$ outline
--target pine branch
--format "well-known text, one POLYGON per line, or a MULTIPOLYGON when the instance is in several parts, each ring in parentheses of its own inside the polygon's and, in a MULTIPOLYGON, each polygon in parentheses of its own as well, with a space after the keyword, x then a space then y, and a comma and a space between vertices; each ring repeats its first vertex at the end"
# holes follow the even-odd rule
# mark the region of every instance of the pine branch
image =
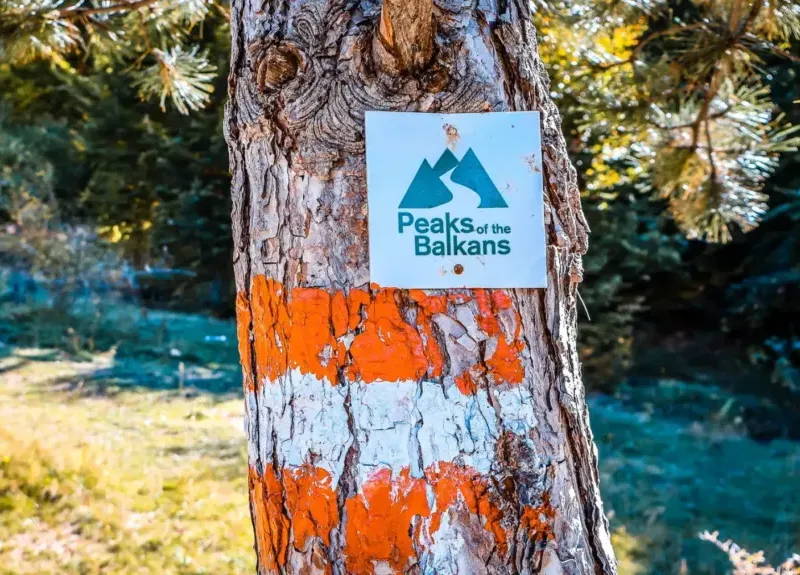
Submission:
MULTIPOLYGON (((770 42, 762 42, 760 43, 754 43, 749 46, 754 50, 761 50, 770 52, 775 55, 795 63, 800 63, 800 57, 797 56, 789 52, 770 42)), ((755 41, 759 39, 754 39, 755 41)))
POLYGON ((226 8, 218 2, 214 1, 216 2, 212 2, 212 6, 216 9, 225 20, 229 22, 230 20, 230 10, 226 8))
POLYGON ((212 82, 217 68, 209 62, 206 53, 194 48, 187 51, 177 45, 167 52, 155 49, 148 53, 155 59, 155 64, 134 74, 134 85, 138 88, 140 97, 144 100, 154 97, 159 97, 161 108, 165 110, 165 101, 169 97, 180 113, 187 114, 191 110, 200 110, 208 104, 213 87, 212 82))
POLYGON ((576 0, 563 15, 550 18, 545 25, 545 41, 553 48, 555 85, 564 92, 564 100, 577 102, 580 115, 576 124, 582 146, 594 155, 587 176, 587 188, 602 195, 629 185, 650 187, 666 200, 677 225, 690 237, 716 241, 729 241, 731 225, 747 231, 757 226, 767 207, 767 196, 762 192, 766 179, 775 171, 780 155, 800 148, 800 136, 782 116, 774 117, 775 106, 759 72, 760 58, 769 53, 797 62, 800 58, 781 49, 779 38, 800 37, 800 13, 791 0, 691 0, 696 9, 688 23, 673 19, 672 13, 646 14, 635 0, 626 3, 631 9, 615 18, 598 19, 591 0, 576 0), (563 46, 578 43, 578 55, 563 46))
POLYGON ((735 37, 735 42, 738 42, 742 38, 749 28, 754 22, 763 6, 765 0, 756 0, 753 5, 745 21, 740 26, 735 37))
POLYGON ((710 120, 706 118, 705 125, 705 130, 707 145, 707 154, 711 172, 711 180, 712 184, 716 184, 717 180, 717 170, 714 157, 714 151, 711 134, 710 125, 710 120))
MULTIPOLYGON (((695 127, 696 120, 691 122, 674 125, 664 125, 653 122, 651 124, 665 131, 674 130, 678 130, 695 127)), ((708 115, 708 120, 718 119, 726 116, 729 111, 733 109, 733 105, 728 105, 722 110, 708 115)))
MULTIPOLYGON (((693 136, 692 145, 696 147, 699 137, 700 126, 703 122, 707 122, 709 109, 711 103, 718 91, 721 83, 717 75, 721 68, 718 61, 711 69, 708 74, 707 79, 703 84, 707 86, 704 96, 703 104, 692 128, 693 136)), ((740 24, 736 33, 726 43, 725 50, 720 53, 727 54, 728 50, 738 44, 757 17, 763 5, 764 0, 756 0, 751 8, 746 19, 740 24)))
POLYGON ((678 35, 682 33, 709 27, 707 23, 696 23, 688 25, 675 26, 662 30, 656 31, 644 37, 633 47, 631 56, 627 59, 607 64, 594 65, 590 67, 596 70, 609 70, 619 66, 636 62, 641 51, 651 42, 659 38, 678 35))
POLYGON ((160 0, 135 0, 131 2, 123 2, 115 5, 89 8, 83 7, 74 7, 57 12, 58 17, 63 20, 84 18, 92 15, 134 11, 152 5, 160 0))

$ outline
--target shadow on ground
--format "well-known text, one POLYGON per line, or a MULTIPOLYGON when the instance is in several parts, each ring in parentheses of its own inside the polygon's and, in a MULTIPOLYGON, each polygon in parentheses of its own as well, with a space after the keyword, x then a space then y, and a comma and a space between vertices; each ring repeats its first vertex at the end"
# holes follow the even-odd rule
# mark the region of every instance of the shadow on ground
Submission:
POLYGON ((122 391, 148 390, 159 391, 174 391, 179 394, 208 393, 226 396, 241 393, 241 373, 235 341, 235 327, 232 322, 203 316, 149 310, 121 302, 101 302, 95 299, 76 301, 67 312, 45 307, 31 307, 5 304, 0 307, 0 374, 12 374, 34 362, 68 362, 85 364, 67 375, 55 375, 47 382, 54 390, 80 395, 113 395, 122 391))
POLYGON ((696 536, 702 531, 719 531, 721 539, 731 539, 750 551, 763 550, 771 563, 776 566, 800 547, 800 510, 796 504, 800 489, 800 442, 788 440, 754 441, 743 432, 736 417, 726 418, 739 398, 714 387, 672 380, 656 380, 637 387, 622 385, 616 397, 597 395, 590 399, 591 424, 598 447, 603 498, 612 528, 617 530, 616 548, 629 562, 626 573, 678 574, 685 573, 710 575, 730 572, 730 566, 725 555, 696 536), (674 407, 668 416, 662 408, 671 402, 674 407), (693 401, 681 409, 688 397, 693 401))
POLYGON ((240 370, 224 369, 215 369, 194 365, 184 366, 150 362, 143 362, 131 359, 113 360, 112 365, 81 374, 56 377, 47 383, 56 391, 65 392, 77 397, 83 397, 95 395, 112 396, 122 392, 129 392, 138 390, 174 392, 176 396, 190 398, 202 393, 221 395, 223 400, 241 393, 241 374, 240 370))
MULTIPOLYGON (((187 501, 195 501, 197 538, 209 537, 204 531, 220 500, 226 502, 225 512, 243 524, 239 539, 219 541, 219 556, 236 555, 236 561, 206 559, 209 565, 227 565, 219 573, 237 572, 242 561, 249 561, 250 530, 246 522, 246 446, 242 430, 241 378, 233 322, 166 312, 146 312, 123 306, 101 317, 96 310, 55 319, 39 312, 33 319, 40 324, 11 323, 19 313, 0 312, 0 334, 10 335, 0 347, 0 407, 5 406, 10 431, 34 429, 49 441, 63 441, 46 454, 45 461, 71 454, 83 463, 88 444, 101 471, 112 470, 120 476, 108 491, 121 490, 111 516, 139 517, 144 510, 127 508, 132 500, 149 513, 161 513, 165 525, 187 501), (53 349, 34 347, 34 342, 49 341, 53 349), (205 485, 203 494, 194 493, 195 485, 205 485), (150 476, 159 478, 152 486, 147 482, 150 476)), ((591 421, 600 456, 601 487, 622 575, 655 574, 715 575, 731 570, 724 554, 696 537, 700 531, 717 531, 752 551, 763 550, 774 565, 800 547, 800 512, 796 503, 800 490, 800 442, 787 440, 756 441, 748 437, 740 415, 754 400, 726 392, 705 382, 656 379, 620 385, 614 396, 597 395, 590 398, 591 421)), ((164 553, 150 544, 163 536, 148 533, 148 538, 125 557, 110 548, 105 559, 120 567, 111 573, 128 573, 146 559, 153 572, 165 572, 164 553)), ((19 453, 15 461, 22 467, 32 458, 24 433, 7 444, 19 453)), ((174 550, 186 548, 186 535, 173 535, 174 550)), ((76 518, 60 512, 58 525, 72 525, 76 518)), ((98 514, 103 507, 105 494, 96 493, 98 514)))

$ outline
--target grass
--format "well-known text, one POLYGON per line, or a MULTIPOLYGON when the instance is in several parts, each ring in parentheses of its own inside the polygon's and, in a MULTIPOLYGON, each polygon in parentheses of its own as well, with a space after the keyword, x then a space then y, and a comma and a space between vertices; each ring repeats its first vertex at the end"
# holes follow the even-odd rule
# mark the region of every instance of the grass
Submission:
POLYGON ((730 570, 727 557, 708 543, 697 539, 701 531, 717 531, 752 551, 763 550, 772 564, 778 564, 800 548, 800 443, 784 440, 757 442, 746 437, 738 429, 735 421, 725 421, 720 414, 731 409, 723 407, 736 400, 710 387, 671 381, 660 381, 642 389, 621 388, 618 399, 599 395, 590 401, 591 421, 600 456, 601 485, 606 510, 615 533, 616 550, 626 566, 620 573, 696 574, 723 574, 730 570), (686 397, 694 398, 689 406, 682 406, 686 397))
POLYGON ((15 349, 0 361, 0 373, 5 370, 0 387, 0 574, 74 573, 79 574, 233 574, 254 572, 251 528, 248 513, 246 479, 246 452, 242 429, 242 402, 235 396, 200 394, 187 387, 183 392, 102 385, 88 389, 79 383, 100 373, 113 373, 114 352, 95 355, 91 361, 59 360, 59 353, 42 359, 41 350, 15 349))

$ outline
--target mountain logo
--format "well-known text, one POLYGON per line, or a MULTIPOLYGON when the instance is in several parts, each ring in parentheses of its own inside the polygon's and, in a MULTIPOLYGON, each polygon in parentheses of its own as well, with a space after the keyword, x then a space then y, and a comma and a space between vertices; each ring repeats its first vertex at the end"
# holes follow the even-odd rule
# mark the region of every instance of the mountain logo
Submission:
POLYGON ((432 167, 427 159, 423 161, 398 207, 408 209, 428 209, 438 207, 448 203, 453 199, 453 194, 441 179, 448 171, 453 170, 450 176, 451 181, 474 191, 480 199, 479 208, 508 208, 507 204, 474 152, 470 147, 460 162, 448 148, 432 167))

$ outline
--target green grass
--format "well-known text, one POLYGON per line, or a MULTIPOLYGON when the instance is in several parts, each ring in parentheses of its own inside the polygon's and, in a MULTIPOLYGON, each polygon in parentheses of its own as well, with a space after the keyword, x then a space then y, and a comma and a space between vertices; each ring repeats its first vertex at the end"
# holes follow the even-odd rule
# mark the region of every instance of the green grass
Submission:
POLYGON ((772 565, 778 564, 800 547, 800 443, 788 441, 756 442, 744 436, 733 421, 728 422, 720 415, 734 398, 726 399, 718 389, 673 381, 656 382, 644 389, 620 389, 624 400, 599 396, 590 401, 591 423, 599 451, 602 493, 612 528, 616 529, 616 550, 627 566, 621 573, 661 573, 721 574, 730 571, 725 556, 711 545, 697 539, 698 532, 719 530, 723 539, 729 538, 751 551, 764 550, 772 565), (684 405, 686 397, 692 397, 690 404, 684 405))
POLYGON ((252 534, 248 513, 246 478, 247 467, 240 400, 234 396, 197 393, 187 387, 183 392, 120 387, 103 386, 88 390, 81 382, 114 367, 113 353, 97 355, 90 361, 58 360, 58 355, 41 360, 42 350, 15 349, 0 362, 3 373, 0 388, 0 574, 76 573, 133 574, 228 574, 253 572, 252 534))
POLYGON ((234 381, 239 374, 235 327, 232 321, 159 310, 149 310, 121 301, 96 298, 77 299, 68 310, 54 309, 45 305, 21 305, 0 302, 0 341, 16 346, 64 351, 74 360, 91 360, 94 354, 116 349, 116 360, 130 359, 157 362, 176 368, 179 362, 199 365, 228 372, 224 382, 230 392, 236 388, 234 381))

